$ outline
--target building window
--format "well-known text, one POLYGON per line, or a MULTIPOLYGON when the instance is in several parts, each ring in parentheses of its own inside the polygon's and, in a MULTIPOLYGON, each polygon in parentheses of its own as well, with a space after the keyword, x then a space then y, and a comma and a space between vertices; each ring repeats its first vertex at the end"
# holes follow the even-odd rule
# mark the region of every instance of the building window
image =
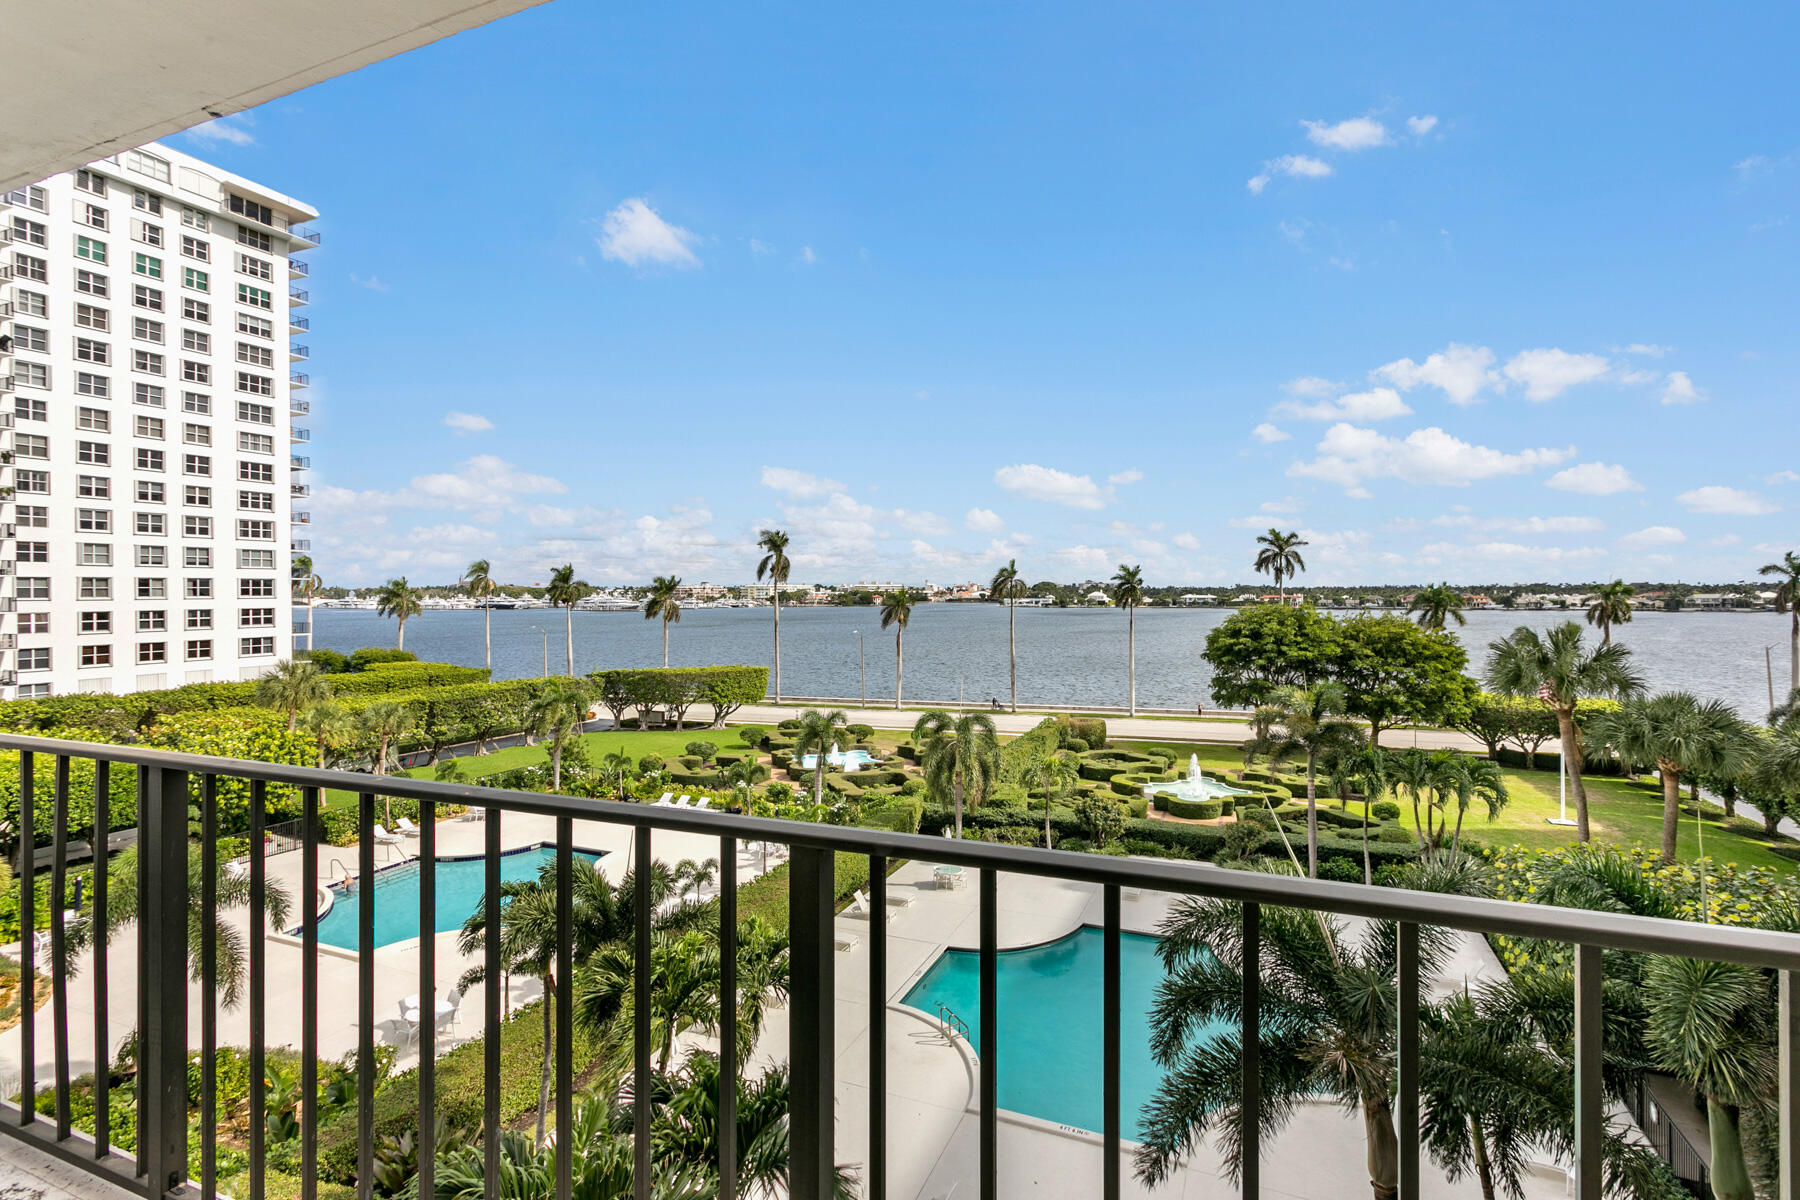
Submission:
POLYGON ((79 190, 86 191, 99 196, 105 196, 107 192, 106 180, 97 173, 84 168, 75 172, 74 186, 79 190))
POLYGON ((164 298, 161 290, 142 285, 134 285, 133 298, 136 306, 159 312, 164 311, 164 298))
POLYGON ((107 276, 78 267, 75 274, 75 290, 79 293, 91 295, 102 298, 109 297, 110 287, 107 276))
POLYGON ((162 279, 163 265, 160 258, 139 252, 134 254, 133 270, 135 274, 155 279, 162 279))
POLYGON ((252 453, 269 454, 274 454, 274 441, 272 435, 242 432, 238 433, 238 447, 240 451, 252 453))
POLYGON ((77 303, 75 307, 75 322, 77 326, 101 332, 108 332, 110 328, 109 310, 85 303, 77 303))
POLYGON ((204 446, 212 446, 211 426, 187 423, 183 427, 184 435, 183 439, 185 444, 204 446))
POLYGON ((80 666, 86 667, 112 666, 111 646, 102 644, 100 645, 81 645, 80 650, 80 666))
POLYGON ((160 472, 165 470, 165 455, 163 451, 149 448, 136 448, 135 453, 135 465, 137 470, 160 472))
POLYGON ((207 385, 211 384, 211 371, 210 364, 184 359, 182 363, 182 377, 185 382, 207 385))
POLYGON ((167 617, 166 610, 140 610, 136 615, 136 627, 138 632, 161 632, 167 630, 167 617))
POLYGON ((78 595, 80 599, 109 600, 113 598, 112 581, 110 577, 78 577, 78 595))
POLYGON ((15 251, 14 258, 14 274, 16 278, 45 283, 48 283, 48 260, 43 258, 15 251))
POLYGON ((84 337, 75 337, 74 342, 74 356, 79 361, 103 365, 110 364, 110 349, 107 343, 84 337))
POLYGON ((274 636, 240 638, 240 654, 245 657, 273 655, 276 651, 274 636))
POLYGON ((78 451, 77 459, 79 463, 100 466, 110 466, 110 448, 108 444, 88 441, 78 441, 77 445, 78 451))
POLYGON ((136 599, 167 599, 167 580, 163 577, 139 577, 136 581, 136 599))
POLYGON ((248 578, 240 580, 240 598, 273 598, 275 594, 275 580, 268 578, 248 578))
POLYGON ((28 208, 40 212, 47 212, 47 196, 44 188, 37 185, 30 185, 6 193, 5 198, 8 203, 28 208))
POLYGON ((160 353, 133 349, 133 371, 158 375, 165 375, 166 360, 164 355, 160 353))
POLYGON ((188 610, 185 615, 185 627, 189 630, 210 630, 214 628, 212 610, 188 610))
POLYGON ((211 507, 212 489, 206 486, 188 485, 184 487, 183 503, 187 506, 200 507, 211 507))
POLYGON ((181 253, 185 256, 201 261, 210 261, 210 248, 208 243, 203 239, 184 234, 181 238, 181 253))
POLYGON ((49 546, 47 542, 37 541, 21 541, 17 543, 16 561, 44 563, 49 561, 49 546))
POLYGON ((141 220, 132 221, 135 240, 154 247, 161 248, 165 244, 162 226, 141 220))
POLYGON ((150 536, 166 536, 166 518, 164 514, 155 512, 137 512, 135 516, 135 527, 137 535, 150 536))
POLYGON ((165 484, 161 481, 138 480, 135 485, 135 493, 137 501, 141 503, 153 503, 160 504, 165 502, 165 484))
POLYGON ((15 316, 46 318, 48 313, 48 297, 43 293, 20 288, 14 288, 15 316))
POLYGON ((50 373, 48 365, 26 360, 15 360, 13 367, 13 380, 16 385, 45 389, 50 388, 50 373))
POLYGON ((77 493, 79 497, 89 499, 110 499, 110 481, 108 477, 87 475, 78 475, 77 493))
POLYGON ((182 335, 182 347, 184 351, 202 354, 211 354, 210 335, 200 331, 184 329, 182 335))
POLYGON ((184 456, 183 473, 188 475, 211 476, 211 460, 209 456, 188 454, 184 456))
POLYGON ((45 224, 14 216, 12 222, 13 238, 14 242, 47 249, 48 228, 45 224))
POLYGON ((273 339, 273 323, 270 319, 256 316, 248 313, 238 312, 237 317, 237 328, 238 332, 249 335, 273 339))
POLYGON ((165 406, 165 391, 162 386, 143 382, 134 382, 134 403, 141 405, 161 408, 165 406))
POLYGON ((208 302, 203 301, 189 297, 182 297, 182 315, 184 319, 201 323, 210 323, 210 306, 208 302))
POLYGON ((183 225, 205 232, 210 230, 210 219, 208 214, 190 207, 183 206, 181 218, 183 225))
POLYGON ((237 257, 237 265, 240 272, 265 281, 273 281, 273 266, 272 261, 241 253, 237 257))
POLYGON ((238 391, 257 395, 272 396, 274 391, 274 382, 272 377, 260 375, 250 372, 236 372, 236 387, 238 391))
POLYGON ((166 642, 152 642, 150 643, 139 643, 137 647, 137 661, 139 665, 162 663, 167 661, 166 642))
POLYGON ((167 548, 161 545, 140 545, 135 548, 135 565, 141 568, 146 567, 162 568, 167 566, 167 548))
POLYGON ((237 536, 239 540, 273 540, 275 536, 275 522, 265 520, 239 519, 237 523, 237 536))
POLYGON ((108 634, 112 632, 112 616, 110 612, 102 611, 81 611, 78 616, 78 629, 81 634, 108 634))
POLYGON ((50 479, 49 472, 40 470, 29 470, 19 469, 15 475, 15 488, 18 493, 41 494, 50 494, 50 479))
POLYGON ((241 226, 237 230, 237 243, 267 252, 273 252, 273 238, 269 233, 241 226))
POLYGON ((18 582, 18 598, 32 600, 51 600, 51 583, 49 577, 34 577, 20 576, 18 582))
POLYGON ((140 189, 135 189, 133 195, 133 204, 136 209, 156 215, 161 215, 163 210, 162 198, 156 195, 140 189))
POLYGON ((46 612, 28 612, 19 614, 20 632, 26 634, 49 634, 51 630, 51 615, 46 612))
POLYGON ((186 658, 191 661, 208 660, 212 659, 212 641, 208 639, 191 639, 186 642, 186 658))
POLYGON ((43 398, 19 396, 15 400, 15 417, 20 420, 46 421, 48 417, 47 401, 43 398))
POLYGON ((208 516, 183 516, 183 536, 189 538, 211 538, 213 534, 213 519, 208 516))
POLYGON ((51 669, 51 652, 49 648, 38 647, 21 649, 19 653, 19 669, 24 671, 41 670, 47 671, 51 669))
POLYGON ((141 173, 160 182, 170 182, 170 162, 138 150, 131 150, 125 154, 125 164, 128 169, 141 173))
POLYGON ((203 292, 209 291, 209 277, 207 273, 194 268, 183 267, 183 286, 195 290, 203 292))
POLYGON ((274 493, 243 490, 239 492, 239 508, 251 511, 274 512, 274 493))
POLYGON ((272 463, 265 462, 239 461, 238 466, 238 477, 239 481, 266 483, 274 483, 274 467, 272 463))
POLYGON ((237 288, 238 303, 267 310, 272 310, 273 293, 267 290, 256 288, 247 284, 240 283, 237 288))
POLYGON ((13 325, 14 351, 21 352, 49 353, 49 331, 42 328, 17 324, 13 325))
POLYGON ((76 528, 78 532, 101 533, 108 533, 112 532, 111 510, 79 508, 76 511, 76 528))
POLYGON ((139 415, 134 419, 134 435, 138 437, 159 440, 165 438, 165 423, 162 418, 139 415))
POLYGON ((77 372, 75 389, 77 394, 99 398, 110 398, 110 381, 108 377, 86 372, 77 372))
POLYGON ((246 217, 266 226, 275 226, 274 214, 271 208, 238 194, 227 192, 227 207, 229 212, 246 217))
POLYGON ((275 570, 274 551, 267 549, 239 549, 238 554, 238 567, 244 570, 275 570))
POLYGON ((183 392, 183 412, 198 415, 210 415, 212 410, 210 398, 204 394, 192 392, 183 392))
POLYGON ((163 322, 145 317, 133 317, 133 338, 157 344, 163 344, 165 340, 165 327, 163 322))
POLYGON ((240 421, 270 425, 274 423, 275 410, 273 406, 247 401, 239 401, 237 407, 237 416, 240 421))
POLYGON ((107 260, 107 248, 105 242, 85 235, 77 235, 76 240, 75 254, 77 258, 93 262, 97 264, 105 264, 107 260))
POLYGON ((274 368, 274 351, 272 346, 267 346, 240 342, 236 344, 237 361, 249 365, 270 369, 274 368))
POLYGON ((275 609, 271 607, 261 607, 257 608, 241 608, 239 623, 241 627, 273 627, 275 623, 275 609))
POLYGON ((213 565, 212 548, 202 546, 186 546, 183 551, 184 567, 191 569, 210 569, 213 565))
POLYGON ((48 459, 49 454, 49 445, 47 435, 15 434, 14 449, 16 457, 48 459))
POLYGON ((188 578, 186 582, 186 596, 191 599, 196 598, 212 599, 214 594, 213 581, 209 578, 188 578))
MULTIPOLYGON (((109 219, 109 213, 105 207, 89 203, 80 204, 76 218, 78 222, 92 228, 104 231, 108 229, 109 219)), ((103 256, 99 261, 105 261, 103 256)))
POLYGON ((110 414, 105 410, 80 405, 77 409, 77 425, 79 429, 103 432, 110 432, 110 414))
POLYGON ((108 543, 78 543, 77 561, 79 565, 91 567, 109 567, 113 566, 112 547, 108 543))
POLYGON ((16 523, 20 528, 48 528, 48 506, 37 505, 15 505, 16 523))

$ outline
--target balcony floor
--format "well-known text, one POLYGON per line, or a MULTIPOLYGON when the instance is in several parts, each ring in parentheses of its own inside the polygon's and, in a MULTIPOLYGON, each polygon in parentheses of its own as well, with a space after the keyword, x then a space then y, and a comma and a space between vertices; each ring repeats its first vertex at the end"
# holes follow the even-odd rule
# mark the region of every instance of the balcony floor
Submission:
POLYGON ((135 1194, 101 1182, 33 1148, 6 1137, 0 1137, 0 1200, 110 1200, 128 1197, 135 1194))

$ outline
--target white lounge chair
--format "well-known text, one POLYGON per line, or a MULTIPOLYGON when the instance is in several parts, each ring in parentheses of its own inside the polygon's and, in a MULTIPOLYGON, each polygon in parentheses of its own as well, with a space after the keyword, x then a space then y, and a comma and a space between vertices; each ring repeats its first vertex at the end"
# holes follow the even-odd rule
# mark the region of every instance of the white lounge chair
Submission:
POLYGON ((408 818, 403 816, 396 819, 396 831, 404 837, 418 837, 421 833, 419 827, 408 818))
POLYGON ((850 951, 860 945, 860 938, 852 934, 839 932, 834 937, 834 944, 837 951, 850 951))
POLYGON ((688 808, 692 807, 691 796, 684 794, 675 802, 674 807, 681 808, 688 808))
POLYGON ((439 1030, 445 1030, 453 1028, 458 1018, 462 994, 459 989, 453 989, 447 994, 446 998, 450 1005, 449 1011, 436 1015, 434 1029, 439 1030))
POLYGON ((396 845, 403 840, 401 834, 388 832, 381 824, 375 824, 372 828, 372 836, 377 844, 396 845))
POLYGON ((659 799, 653 802, 653 806, 668 807, 673 805, 673 792, 665 792, 659 799))
POLYGON ((706 797, 702 797, 695 801, 693 807, 697 810, 710 810, 711 799, 706 797))
MULTIPOLYGON (((853 900, 847 914, 867 917, 872 915, 871 903, 866 892, 859 890, 853 893, 853 900)), ((887 906, 893 908, 901 908, 910 907, 914 902, 914 896, 901 893, 889 893, 885 898, 887 906)))

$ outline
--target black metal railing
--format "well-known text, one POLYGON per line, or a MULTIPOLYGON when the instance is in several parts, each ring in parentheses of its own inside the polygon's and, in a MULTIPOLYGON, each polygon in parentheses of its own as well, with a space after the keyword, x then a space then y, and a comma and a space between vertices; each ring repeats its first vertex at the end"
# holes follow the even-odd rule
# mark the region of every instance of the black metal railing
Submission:
MULTIPOLYGON (((790 1061, 789 1193, 798 1200, 826 1200, 834 1194, 835 854, 866 856, 869 867, 869 1149, 860 1171, 868 1200, 887 1199, 887 867, 901 858, 957 866, 979 875, 979 1165, 960 1193, 987 1200, 998 1197, 998 879, 1002 872, 1092 885, 1102 889, 1104 953, 1102 1198, 1116 1200, 1121 1188, 1121 890, 1146 889, 1241 902, 1243 927, 1242 1196, 1260 1195, 1260 921, 1264 906, 1298 908, 1398 923, 1396 1063, 1399 1198, 1420 1198, 1420 928, 1435 927, 1571 943, 1574 947, 1575 1197, 1602 1196, 1601 951, 1669 954, 1775 970, 1779 989, 1780 1200, 1800 1200, 1796 1096, 1800 1096, 1800 937, 1789 934, 1197 867, 1184 863, 1059 852, 650 805, 631 804, 0 734, 0 750, 19 751, 19 838, 27 847, 36 841, 36 759, 52 758, 51 905, 47 946, 35 945, 33 888, 20 888, 20 1061, 17 1101, 0 1103, 0 1131, 141 1194, 162 1197, 193 1179, 210 1196, 218 1173, 218 1097, 209 1071, 201 1071, 199 1161, 189 1159, 188 1053, 209 1064, 218 1045, 218 957, 206 938, 192 983, 188 952, 190 804, 198 809, 202 922, 215 917, 221 785, 248 781, 250 930, 247 967, 250 1080, 264 1079, 268 1006, 266 812, 269 786, 298 788, 302 819, 284 834, 299 847, 303 888, 319 880, 321 795, 329 788, 354 794, 360 829, 372 827, 380 796, 419 803, 419 1195, 433 1195, 436 1031, 435 871, 438 806, 470 806, 485 819, 484 1145, 488 1195, 500 1192, 501 857, 506 816, 553 817, 556 859, 570 865, 574 820, 615 825, 632 831, 636 963, 651 961, 655 835, 670 832, 717 839, 720 867, 719 1126, 734 1131, 737 1088, 736 867, 740 842, 789 846, 789 986, 790 1061), (71 1128, 70 995, 82 982, 61 972, 70 931, 61 903, 72 837, 95 838, 110 827, 108 782, 113 771, 135 771, 138 803, 136 1156, 113 1150, 107 1071, 95 1072, 92 1137, 71 1128), (36 966, 48 967, 52 1080, 37 1079, 36 966), (70 826, 72 762, 94 762, 92 827, 70 826), (54 1119, 38 1115, 38 1091, 52 1089, 54 1119), (189 996, 201 996, 199 1030, 188 1028, 189 996)), ((356 1159, 359 1196, 372 1195, 376 956, 356 955, 356 1159)), ((280 999, 300 1022, 301 1097, 318 1096, 320 970, 318 925, 302 896, 300 995, 280 999)), ((570 1196, 573 1063, 558 1054, 553 1078, 556 1195, 570 1196)), ((652 1080, 652 972, 633 972, 632 1092, 652 1080)), ((106 938, 92 938, 93 1044, 102 1063, 114 1044, 106 938)), ((248 1114, 248 1195, 261 1197, 268 1164, 264 1093, 252 1086, 248 1114)), ((573 972, 571 870, 556 875, 554 976, 567 980, 573 972)), ((651 1104, 634 1104, 635 1196, 649 1200, 653 1179, 651 1104)), ((301 1196, 311 1200, 318 1190, 318 1117, 311 1102, 301 1104, 301 1196)), ((360 946, 372 946, 378 888, 358 886, 354 899, 360 946)), ((719 1145, 720 1196, 734 1200, 738 1148, 728 1132, 719 1145)), ((556 1045, 572 1045, 572 987, 554 988, 556 1045)), ((95 872, 89 921, 105 929, 109 902, 105 870, 95 872)), ((356 855, 363 881, 375 877, 375 842, 362 837, 356 855)))

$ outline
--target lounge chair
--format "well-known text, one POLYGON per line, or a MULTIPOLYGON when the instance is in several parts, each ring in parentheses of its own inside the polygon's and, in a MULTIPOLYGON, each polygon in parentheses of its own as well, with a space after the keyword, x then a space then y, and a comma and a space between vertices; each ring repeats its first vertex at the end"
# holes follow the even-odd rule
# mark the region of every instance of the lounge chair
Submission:
POLYGON ((377 845, 399 845, 403 840, 401 834, 388 832, 381 824, 375 824, 372 828, 372 835, 377 845))
POLYGON ((419 827, 408 818, 403 816, 396 819, 396 831, 404 837, 417 837, 421 834, 419 827))
POLYGON ((697 810, 710 810, 711 800, 706 797, 701 797, 694 803, 693 807, 697 810))
MULTIPOLYGON (((872 907, 866 892, 859 890, 854 892, 852 904, 847 911, 847 915, 872 916, 872 907)), ((885 898, 887 906, 895 908, 910 907, 914 902, 914 897, 903 893, 889 893, 885 898)))
POLYGON ((853 934, 839 932, 834 935, 834 944, 837 951, 850 951, 860 945, 860 938, 853 934))
POLYGON ((659 799, 653 802, 653 806, 668 807, 672 806, 673 802, 673 792, 665 792, 659 799))
POLYGON ((404 1045, 410 1045, 417 1041, 420 1033, 419 1011, 402 1001, 399 1003, 398 1034, 404 1038, 404 1045))
POLYGON ((691 796, 684 794, 675 802, 674 807, 681 808, 688 808, 692 807, 691 796))

